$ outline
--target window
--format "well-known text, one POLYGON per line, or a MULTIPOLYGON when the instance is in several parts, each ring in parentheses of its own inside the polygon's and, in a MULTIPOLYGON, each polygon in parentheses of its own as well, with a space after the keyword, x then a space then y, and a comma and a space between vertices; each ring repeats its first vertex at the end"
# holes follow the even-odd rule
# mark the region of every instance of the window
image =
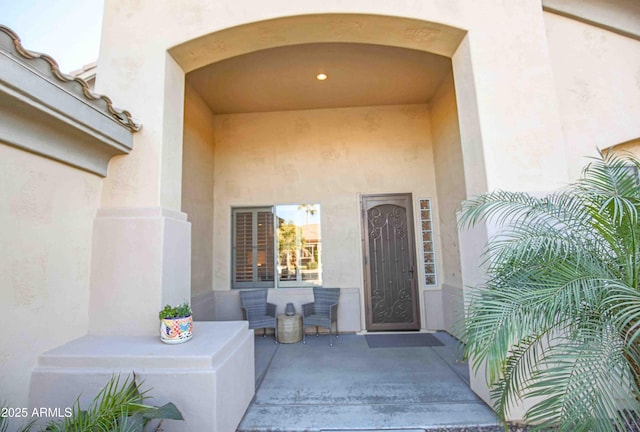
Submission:
POLYGON ((301 204, 299 205, 280 205, 272 207, 233 209, 232 215, 233 219, 232 227, 233 231, 232 247, 233 273, 233 288, 282 287, 312 286, 321 284, 321 247, 320 206, 316 204, 301 204))
POLYGON ((274 223, 272 208, 255 208, 253 209, 234 209, 233 214, 233 244, 234 282, 233 286, 237 288, 266 287, 273 287, 275 278, 274 263, 274 223))
POLYGON ((433 224, 430 199, 420 199, 420 213, 423 253, 424 275, 424 282, 426 286, 433 286, 437 285, 436 276, 436 268, 434 242, 433 224))
POLYGON ((320 228, 320 206, 316 204, 305 204, 301 205, 288 205, 276 206, 277 236, 277 265, 279 286, 319 285, 321 281, 320 274, 320 251, 321 247, 320 228))

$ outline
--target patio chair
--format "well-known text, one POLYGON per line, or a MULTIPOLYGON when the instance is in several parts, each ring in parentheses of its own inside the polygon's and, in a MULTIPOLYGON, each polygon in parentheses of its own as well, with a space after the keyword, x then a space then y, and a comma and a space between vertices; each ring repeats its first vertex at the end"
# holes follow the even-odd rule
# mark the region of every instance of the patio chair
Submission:
POLYGON ((338 335, 337 310, 340 293, 340 288, 327 288, 313 287, 314 303, 302 304, 303 316, 303 343, 306 343, 304 328, 308 326, 316 326, 316 336, 318 336, 318 327, 329 328, 329 345, 333 347, 332 338, 332 327, 335 322, 336 329, 336 339, 338 335))
POLYGON ((244 317, 249 323, 249 329, 254 329, 263 328, 264 332, 263 337, 266 337, 266 328, 274 328, 275 334, 275 343, 277 343, 277 332, 276 305, 267 301, 268 290, 266 288, 244 291, 240 291, 240 295, 244 317))

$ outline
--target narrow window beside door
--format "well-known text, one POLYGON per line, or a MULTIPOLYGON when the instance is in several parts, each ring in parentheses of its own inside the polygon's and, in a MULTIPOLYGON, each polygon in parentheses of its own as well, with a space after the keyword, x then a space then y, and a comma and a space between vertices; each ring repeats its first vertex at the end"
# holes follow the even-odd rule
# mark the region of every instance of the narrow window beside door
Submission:
POLYGON ((437 286, 435 253, 434 243, 433 222, 431 208, 431 203, 430 199, 420 199, 420 212, 421 224, 423 260, 424 266, 424 282, 426 286, 437 286))

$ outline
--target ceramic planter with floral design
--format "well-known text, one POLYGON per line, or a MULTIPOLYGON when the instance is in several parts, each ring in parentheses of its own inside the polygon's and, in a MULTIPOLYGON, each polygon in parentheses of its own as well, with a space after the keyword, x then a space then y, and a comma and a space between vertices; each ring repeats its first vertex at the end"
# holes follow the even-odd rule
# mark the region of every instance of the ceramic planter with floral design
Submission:
POLYGON ((189 304, 185 302, 181 305, 173 307, 168 304, 159 314, 160 322, 160 337, 162 342, 169 344, 176 344, 185 342, 191 339, 192 335, 193 324, 192 313, 189 304))

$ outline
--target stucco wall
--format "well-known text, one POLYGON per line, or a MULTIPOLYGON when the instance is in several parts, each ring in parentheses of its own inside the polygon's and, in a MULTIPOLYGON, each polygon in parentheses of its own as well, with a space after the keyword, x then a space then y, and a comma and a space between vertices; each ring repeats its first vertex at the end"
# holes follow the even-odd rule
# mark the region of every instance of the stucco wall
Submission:
MULTIPOLYGON (((126 100, 127 107, 144 121, 144 128, 135 138, 135 149, 129 157, 112 161, 105 185, 102 203, 104 207, 158 207, 175 209, 181 206, 182 99, 184 95, 184 74, 212 62, 261 49, 304 43, 339 42, 371 43, 423 50, 451 57, 456 85, 462 89, 457 95, 467 190, 480 193, 488 189, 508 187, 523 190, 551 190, 567 180, 565 153, 540 1, 506 2, 499 0, 425 2, 417 9, 414 3, 327 0, 321 3, 286 2, 265 4, 251 0, 241 0, 224 4, 202 0, 193 1, 187 9, 169 0, 142 0, 134 3, 109 2, 105 4, 104 23, 97 90, 113 96, 114 101, 126 100)), ((229 227, 215 225, 214 234, 213 285, 229 289, 228 248, 215 246, 228 243, 229 227)), ((343 271, 354 258, 347 256, 329 276, 335 282, 358 283, 360 269, 343 271)), ((221 214, 229 221, 230 202, 218 209, 217 191, 224 189, 226 194, 245 193, 232 181, 227 184, 216 183, 214 221, 221 214)), ((264 188, 263 203, 272 203, 273 184, 282 178, 263 176, 251 192, 257 198, 264 188)), ((357 250, 358 232, 340 227, 338 231, 344 233, 345 250, 357 250)), ((370 181, 371 189, 384 189, 374 174, 366 173, 360 183, 370 181)), ((466 285, 478 283, 476 274, 462 266, 466 285)), ((290 168, 280 158, 273 173, 282 176, 290 168)), ((330 184, 343 194, 343 185, 332 178, 330 184)), ((286 191, 287 201, 299 201, 299 197, 286 191)), ((266 136, 280 134, 278 128, 268 128, 266 136)), ((140 313, 152 317, 153 304, 140 313)), ((357 212, 356 199, 352 197, 351 210, 357 212)), ((285 127, 306 127, 292 122, 285 127)), ((259 139, 256 134, 251 145, 256 145, 259 139)), ((256 129, 255 125, 247 124, 247 130, 256 129)), ((358 172, 360 165, 347 168, 358 172)), ((253 160, 253 166, 260 166, 260 160, 253 160)), ((314 191, 307 189, 306 199, 314 191)), ((291 146, 284 141, 279 146, 291 146)))
POLYGON ((456 220, 456 211, 460 206, 461 201, 466 198, 465 178, 453 75, 451 73, 441 84, 430 104, 430 108, 435 167, 441 236, 439 238, 442 254, 439 278, 442 286, 443 320, 444 327, 448 332, 453 332, 454 323, 461 318, 463 311, 463 287, 461 270, 459 241, 456 220))
MULTIPOLYGON (((181 162, 175 159, 182 147, 182 107, 180 98, 184 95, 182 74, 214 61, 264 48, 311 42, 362 42, 421 49, 452 57, 468 192, 479 193, 496 188, 537 191, 553 190, 568 180, 566 155, 555 80, 540 1, 533 0, 505 2, 501 0, 451 1, 407 2, 385 2, 328 0, 320 3, 300 2, 267 3, 248 0, 226 3, 194 0, 187 9, 170 0, 144 0, 128 3, 106 1, 98 90, 125 101, 130 109, 146 121, 144 130, 136 136, 136 154, 112 162, 103 200, 104 207, 158 206, 174 209, 180 207, 181 162)), ((237 199, 218 200, 217 193, 259 203, 270 203, 276 198, 294 202, 300 199, 288 185, 307 181, 295 176, 286 184, 283 175, 300 172, 281 155, 285 151, 298 152, 295 128, 306 129, 304 120, 298 124, 290 113, 243 117, 243 131, 229 118, 229 131, 219 128, 223 135, 236 133, 241 148, 256 147, 247 167, 270 167, 259 171, 245 171, 257 179, 249 186, 244 179, 216 182, 214 220, 225 220, 214 228, 213 288, 229 289, 229 209, 237 199), (263 119, 279 115, 293 121, 271 124, 263 119), (255 131, 261 126, 268 143, 255 131), (271 170, 271 177, 262 174, 271 170)), ((356 190, 346 190, 336 178, 325 178, 324 190, 305 189, 304 200, 321 199, 330 191, 337 195, 336 208, 322 207, 328 223, 345 220, 345 214, 358 221, 356 190)), ((378 192, 390 186, 385 182, 359 165, 344 167, 331 157, 346 153, 340 142, 352 140, 350 123, 325 135, 336 137, 338 130, 343 136, 330 146, 328 165, 353 173, 355 187, 364 184, 378 192)), ((477 264, 486 233, 478 231, 468 245, 462 265, 465 285, 475 285, 483 278, 477 264)), ((359 260, 337 252, 337 262, 324 261, 331 282, 358 283, 359 260)), ((330 242, 342 242, 341 251, 359 251, 357 231, 339 226, 330 242)), ((215 156, 233 156, 230 145, 215 156)), ((485 386, 481 379, 472 381, 474 389, 485 386)), ((355 149, 364 154, 367 144, 361 143, 355 149)), ((317 114, 312 126, 319 126, 321 114, 317 114)), ((310 169, 320 170, 324 165, 315 164, 310 169)), ((387 159, 398 158, 394 152, 387 159)))
POLYGON ((546 12, 544 17, 564 133, 566 138, 570 178, 576 178, 587 160, 583 157, 596 154, 596 148, 605 148, 640 137, 640 49, 640 41, 587 24, 546 12))
POLYGON ((359 194, 412 192, 415 199, 429 196, 436 202, 435 179, 431 143, 429 112, 427 105, 411 105, 229 115, 215 116, 215 128, 214 235, 213 290, 227 290, 231 287, 230 263, 231 208, 235 206, 251 206, 296 203, 319 203, 321 207, 323 254, 323 285, 347 288, 362 288, 362 256, 359 194))
POLYGON ((27 407, 29 376, 39 354, 86 333, 88 324, 90 261, 93 222, 100 200, 102 181, 99 177, 0 143, 0 242, 0 302, 3 312, 3 322, 10 324, 0 340, 0 398, 13 407, 27 407))
POLYGON ((497 0, 426 2, 419 7, 412 3, 329 0, 321 3, 291 2, 265 4, 251 0, 223 4, 201 0, 192 2, 187 9, 168 0, 160 1, 143 0, 132 3, 106 2, 97 91, 112 95, 115 101, 126 100, 128 108, 145 121, 145 129, 136 136, 136 153, 129 158, 112 162, 102 204, 106 207, 158 205, 175 209, 181 205, 180 190, 175 189, 183 165, 175 163, 176 146, 181 147, 181 104, 176 95, 183 96, 182 74, 214 61, 259 49, 306 42, 365 42, 421 49, 451 56, 459 45, 461 34, 468 32, 467 62, 459 61, 453 69, 457 77, 472 80, 475 104, 458 104, 461 111, 469 111, 461 120, 469 118, 478 123, 481 137, 474 134, 473 146, 483 146, 488 186, 548 190, 566 180, 561 130, 557 114, 553 77, 549 62, 540 1, 505 2, 497 0), (513 121, 514 112, 521 121, 513 121), (516 144, 520 151, 510 151, 516 144), (318 24, 310 27, 309 20, 318 24))
POLYGON ((213 198, 214 138, 214 117, 202 99, 188 84, 185 93, 185 102, 183 162, 182 201, 182 211, 186 213, 192 225, 191 258, 191 296, 198 296, 212 290, 213 217, 214 203, 213 198))

